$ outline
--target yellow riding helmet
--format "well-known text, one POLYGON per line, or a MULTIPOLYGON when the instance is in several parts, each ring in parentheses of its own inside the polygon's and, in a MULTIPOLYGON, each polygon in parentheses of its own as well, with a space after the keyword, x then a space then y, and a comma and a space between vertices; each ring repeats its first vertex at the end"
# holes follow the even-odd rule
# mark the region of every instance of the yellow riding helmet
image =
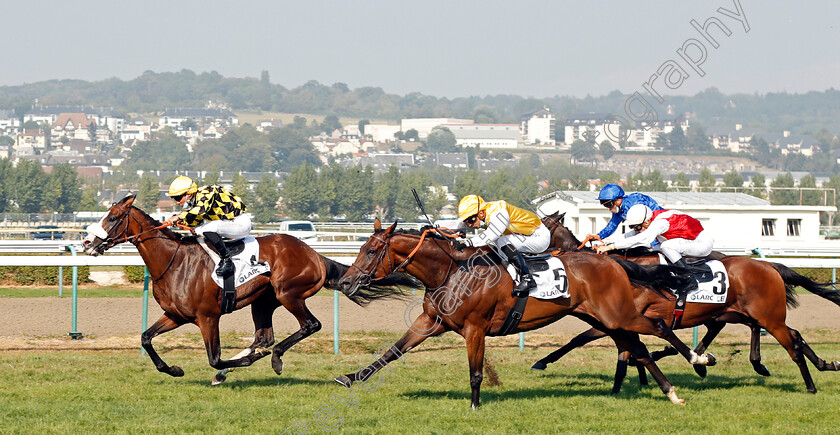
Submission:
POLYGON ((197 186, 195 182, 190 178, 185 176, 179 176, 174 179, 170 185, 168 192, 168 196, 172 197, 176 196, 180 196, 188 193, 191 194, 197 192, 197 186))
POLYGON ((477 195, 466 195, 461 200, 458 207, 458 221, 463 221, 472 216, 477 214, 481 209, 485 202, 481 196, 477 195))

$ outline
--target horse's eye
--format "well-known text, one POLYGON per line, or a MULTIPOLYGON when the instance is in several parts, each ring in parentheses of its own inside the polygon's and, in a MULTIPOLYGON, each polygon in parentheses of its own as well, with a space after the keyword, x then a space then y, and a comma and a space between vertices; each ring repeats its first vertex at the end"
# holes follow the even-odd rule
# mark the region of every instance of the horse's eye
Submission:
POLYGON ((374 249, 369 249, 368 254, 369 256, 373 256, 376 252, 376 250, 374 249))
POLYGON ((115 216, 110 216, 108 219, 109 222, 113 222, 117 220, 117 217, 115 216))

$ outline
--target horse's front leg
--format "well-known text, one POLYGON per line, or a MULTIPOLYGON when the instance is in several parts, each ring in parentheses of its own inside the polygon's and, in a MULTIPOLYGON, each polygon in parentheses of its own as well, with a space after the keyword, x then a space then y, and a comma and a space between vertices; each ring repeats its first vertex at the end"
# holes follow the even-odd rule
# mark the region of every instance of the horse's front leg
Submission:
POLYGON ((156 336, 174 329, 186 323, 185 321, 172 317, 166 312, 162 317, 157 320, 152 326, 142 333, 141 338, 141 344, 151 359, 158 371, 168 374, 175 377, 179 377, 184 375, 183 369, 177 366, 168 366, 159 356, 152 345, 151 340, 156 336))
POLYGON ((376 361, 368 366, 353 373, 342 375, 335 378, 336 382, 347 387, 351 387, 354 382, 367 380, 374 374, 384 367, 390 362, 399 358, 406 352, 412 349, 422 342, 428 337, 436 336, 446 331, 445 327, 437 316, 433 320, 427 313, 422 313, 413 323, 410 329, 405 333, 403 337, 399 340, 376 361))
POLYGON ((483 367, 485 351, 485 330, 473 324, 467 324, 464 330, 464 337, 466 341, 470 374, 471 398, 471 405, 473 410, 480 408, 480 388, 483 378, 483 367))
POLYGON ((557 361, 570 351, 600 338, 607 336, 607 334, 594 328, 592 328, 574 337, 569 343, 568 343, 559 349, 552 352, 548 355, 535 363, 531 368, 533 370, 544 370, 548 365, 557 361))
POLYGON ((647 335, 654 335, 667 341, 690 363, 696 365, 712 366, 716 364, 716 359, 713 354, 709 353, 699 354, 690 348, 678 338, 664 320, 659 318, 649 318, 641 315, 639 318, 633 320, 627 327, 623 327, 623 329, 647 335))
POLYGON ((257 358, 248 358, 254 354, 243 357, 227 360, 221 360, 221 350, 219 332, 219 317, 202 315, 196 318, 196 323, 200 329, 203 337, 210 366, 219 370, 228 368, 250 366, 257 358))
MULTIPOLYGON (((252 362, 270 354, 270 348, 275 343, 273 330, 272 315, 274 311, 279 304, 274 297, 272 292, 269 298, 262 298, 251 305, 252 317, 255 326, 254 341, 250 346, 237 354, 232 359, 237 359, 249 356, 252 358, 252 362)), ((213 377, 211 381, 211 385, 217 385, 225 381, 228 373, 233 369, 227 368, 218 371, 213 377)))

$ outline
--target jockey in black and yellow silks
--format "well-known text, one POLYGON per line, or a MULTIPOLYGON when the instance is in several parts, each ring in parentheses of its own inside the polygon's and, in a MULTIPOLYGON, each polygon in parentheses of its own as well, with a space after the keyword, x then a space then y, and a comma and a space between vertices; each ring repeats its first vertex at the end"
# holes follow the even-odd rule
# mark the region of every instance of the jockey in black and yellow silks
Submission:
POLYGON ((233 272, 234 268, 228 251, 221 237, 233 239, 245 237, 249 234, 252 226, 250 216, 245 213, 245 206, 240 198, 217 185, 204 186, 199 189, 190 177, 179 176, 171 183, 168 194, 179 206, 186 207, 182 212, 169 218, 165 221, 170 224, 181 223, 191 227, 195 227, 194 232, 198 235, 203 236, 219 255, 221 259, 219 266, 216 272, 220 277, 233 272))

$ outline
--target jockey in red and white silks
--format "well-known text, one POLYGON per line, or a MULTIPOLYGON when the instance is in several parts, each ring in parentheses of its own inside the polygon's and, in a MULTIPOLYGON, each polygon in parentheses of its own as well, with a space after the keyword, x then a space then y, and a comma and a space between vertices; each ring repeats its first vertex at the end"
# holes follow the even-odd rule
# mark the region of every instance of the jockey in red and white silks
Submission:
POLYGON ((597 253, 604 253, 614 249, 625 249, 640 246, 648 246, 655 239, 661 243, 653 249, 660 251, 671 263, 678 263, 683 256, 696 257, 703 257, 709 255, 713 248, 713 238, 697 219, 677 210, 659 210, 653 211, 644 204, 636 204, 628 212, 626 222, 633 230, 625 234, 624 238, 596 247, 597 253))

